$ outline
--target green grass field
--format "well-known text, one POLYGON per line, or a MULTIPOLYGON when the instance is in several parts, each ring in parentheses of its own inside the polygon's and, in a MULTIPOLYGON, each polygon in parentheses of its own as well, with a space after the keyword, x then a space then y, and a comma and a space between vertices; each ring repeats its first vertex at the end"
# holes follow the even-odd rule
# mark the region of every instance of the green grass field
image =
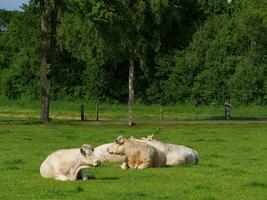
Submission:
POLYGON ((24 124, 18 123, 11 124, 0 122, 0 199, 18 199, 22 200, 37 199, 92 199, 96 200, 117 199, 175 199, 190 199, 194 200, 199 199, 213 200, 218 199, 262 200, 267 198, 267 124, 263 122, 224 122, 216 121, 212 123, 202 123, 167 125, 138 125, 131 128, 123 125, 108 125, 76 124, 60 122, 53 122, 48 125, 33 123, 24 124), (97 168, 87 168, 88 173, 96 177, 88 181, 63 182, 44 179, 39 175, 39 166, 48 154, 58 149, 78 147, 85 143, 95 146, 112 141, 119 135, 140 137, 155 133, 156 137, 162 141, 186 145, 195 149, 200 153, 199 165, 195 166, 179 166, 163 168, 153 168, 142 170, 122 170, 115 164, 104 163, 97 168))

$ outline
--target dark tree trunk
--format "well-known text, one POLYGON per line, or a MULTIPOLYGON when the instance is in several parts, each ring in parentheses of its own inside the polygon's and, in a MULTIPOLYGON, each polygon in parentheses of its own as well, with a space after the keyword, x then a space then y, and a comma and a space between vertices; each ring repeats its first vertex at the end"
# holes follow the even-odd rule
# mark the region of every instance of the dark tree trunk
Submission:
POLYGON ((49 120, 49 107, 50 87, 50 81, 48 75, 50 62, 49 64, 49 55, 48 36, 48 18, 49 14, 48 10, 45 9, 44 0, 40 0, 41 20, 41 97, 42 101, 41 120, 42 122, 47 123, 49 120))
POLYGON ((44 0, 39 0, 41 13, 41 92, 42 98, 41 96, 42 101, 41 120, 42 122, 47 123, 49 120, 50 98, 50 74, 52 63, 53 65, 54 54, 56 46, 56 37, 57 19, 58 11, 60 4, 60 0, 54 0, 54 8, 50 10, 46 8, 44 0), (50 36, 48 30, 49 24, 49 16, 50 14, 51 21, 51 25, 50 36), (49 43, 49 35, 50 37, 50 46, 49 43))
POLYGON ((131 58, 130 60, 129 67, 129 90, 128 107, 128 124, 129 126, 133 126, 132 112, 132 108, 134 101, 134 62, 131 58))
POLYGON ((56 41, 57 27, 57 21, 58 11, 60 4, 61 1, 59 0, 54 0, 54 7, 51 11, 51 28, 50 45, 50 56, 49 60, 51 64, 53 63, 55 50, 56 50, 56 46, 57 40, 56 41))

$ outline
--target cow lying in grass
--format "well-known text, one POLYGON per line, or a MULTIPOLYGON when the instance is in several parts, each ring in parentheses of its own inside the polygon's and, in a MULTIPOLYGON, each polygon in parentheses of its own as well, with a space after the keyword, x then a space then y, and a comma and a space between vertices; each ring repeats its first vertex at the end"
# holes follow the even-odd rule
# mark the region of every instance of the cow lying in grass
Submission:
POLYGON ((165 154, 161 151, 146 143, 147 142, 138 141, 136 140, 123 138, 122 136, 119 136, 111 146, 107 149, 110 154, 125 155, 126 157, 125 161, 124 162, 121 166, 122 169, 132 168, 137 169, 143 169, 149 167, 162 167, 166 166, 166 159, 165 154))
POLYGON ((113 145, 113 143, 107 143, 109 144, 104 144, 99 146, 94 149, 94 153, 97 158, 102 162, 118 163, 121 164, 123 163, 126 157, 125 155, 112 154, 108 153, 107 149, 113 145))
POLYGON ((191 164, 197 164, 198 162, 198 153, 197 151, 182 145, 178 145, 174 144, 164 143, 155 139, 154 136, 155 135, 151 135, 146 138, 141 139, 146 142, 148 144, 160 150, 165 153, 166 157, 166 164, 170 166, 180 164, 186 163, 191 164))
POLYGON ((88 180, 88 175, 82 170, 91 166, 96 167, 100 165, 101 161, 97 159, 94 154, 93 149, 91 145, 85 144, 81 148, 71 149, 65 149, 56 151, 51 154, 45 159, 41 165, 40 169, 40 173, 42 177, 47 178, 52 178, 63 181, 70 180, 75 180, 79 179, 88 180))

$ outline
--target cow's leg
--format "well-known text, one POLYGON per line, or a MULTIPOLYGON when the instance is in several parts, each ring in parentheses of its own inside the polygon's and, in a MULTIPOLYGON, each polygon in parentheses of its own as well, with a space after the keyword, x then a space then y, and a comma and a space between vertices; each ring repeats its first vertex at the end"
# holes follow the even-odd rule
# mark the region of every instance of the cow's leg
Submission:
POLYGON ((138 169, 142 169, 150 167, 150 164, 148 163, 144 163, 140 165, 136 168, 138 169))
POLYGON ((60 175, 55 178, 57 180, 63 181, 67 181, 69 179, 67 177, 63 175, 60 175))
POLYGON ((80 170, 80 175, 82 180, 88 180, 89 178, 88 174, 83 170, 80 170))
POLYGON ((76 180, 88 180, 90 178, 94 178, 94 176, 90 176, 82 169, 80 170, 79 170, 76 176, 76 180))
POLYGON ((121 166, 121 169, 125 169, 129 168, 126 162, 123 162, 121 166))

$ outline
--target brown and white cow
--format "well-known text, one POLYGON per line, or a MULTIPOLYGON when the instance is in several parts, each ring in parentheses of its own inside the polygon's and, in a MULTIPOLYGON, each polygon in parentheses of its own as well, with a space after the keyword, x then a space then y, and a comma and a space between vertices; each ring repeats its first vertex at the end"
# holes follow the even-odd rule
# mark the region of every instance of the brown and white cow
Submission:
POLYGON ((111 146, 107 149, 110 154, 112 154, 125 155, 126 157, 125 161, 120 168, 125 169, 130 168, 139 169, 143 169, 149 167, 162 167, 166 166, 166 159, 165 154, 161 151, 146 143, 147 142, 137 141, 133 139, 127 139, 121 136, 119 136, 111 146))
POLYGON ((82 170, 91 166, 96 167, 100 165, 101 161, 97 159, 94 154, 94 150, 91 145, 85 144, 81 148, 69 149, 65 149, 56 151, 51 154, 45 159, 41 165, 40 169, 40 173, 43 178, 52 178, 63 181, 70 180, 75 180, 79 179, 88 180, 88 175, 82 170))
POLYGON ((195 150, 188 147, 182 145, 178 145, 174 144, 164 143, 155 139, 154 136, 155 135, 151 135, 146 138, 142 138, 142 140, 146 142, 148 144, 160 150, 165 153, 166 157, 166 164, 170 166, 180 164, 186 163, 191 164, 197 164, 198 162, 198 152, 195 150))

